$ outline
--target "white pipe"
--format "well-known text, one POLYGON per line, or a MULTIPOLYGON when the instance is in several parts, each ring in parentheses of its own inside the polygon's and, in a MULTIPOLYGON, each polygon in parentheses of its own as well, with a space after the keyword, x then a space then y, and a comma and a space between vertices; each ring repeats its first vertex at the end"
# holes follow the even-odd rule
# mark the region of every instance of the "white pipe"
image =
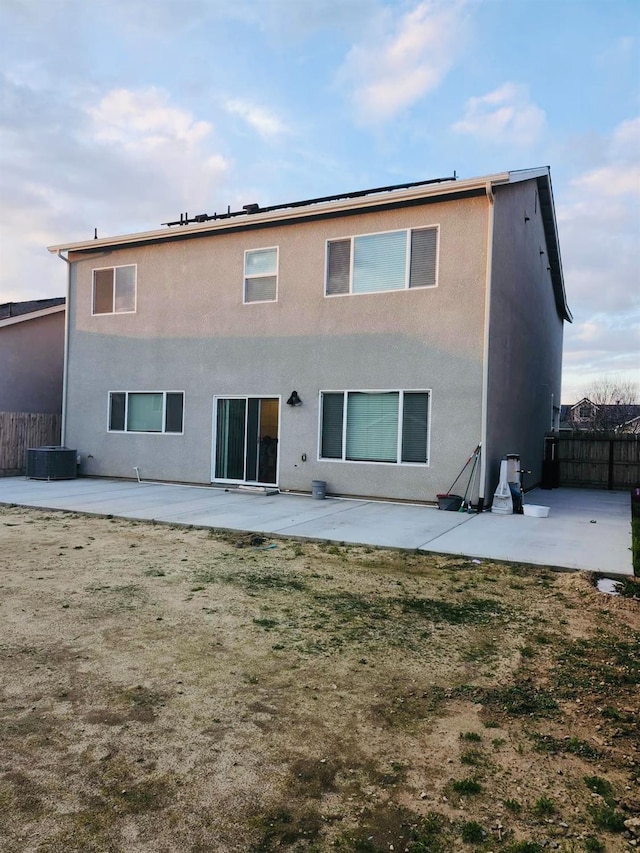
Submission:
POLYGON ((482 405, 481 420, 481 442, 482 450, 480 462, 479 506, 483 508, 486 492, 486 485, 488 454, 487 433, 488 405, 489 355, 492 266, 494 226, 494 195, 491 181, 487 181, 485 189, 489 205, 487 227, 487 244, 485 290, 485 311, 484 330, 483 363, 482 405))
POLYGON ((139 470, 138 466, 134 466, 134 469, 136 473, 138 483, 140 483, 142 482, 140 477, 139 470))
POLYGON ((61 424, 61 446, 66 446, 66 429, 67 389, 68 383, 67 379, 68 363, 69 339, 70 307, 71 261, 62 254, 62 250, 57 250, 57 256, 67 264, 67 283, 65 305, 64 344, 63 359, 63 376, 62 399, 61 424))

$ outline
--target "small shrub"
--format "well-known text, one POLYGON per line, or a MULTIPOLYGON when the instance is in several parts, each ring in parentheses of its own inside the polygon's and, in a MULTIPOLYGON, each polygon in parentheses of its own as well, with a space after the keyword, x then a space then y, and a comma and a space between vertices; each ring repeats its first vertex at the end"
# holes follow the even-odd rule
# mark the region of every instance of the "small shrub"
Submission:
POLYGON ((461 832, 462 840, 466 843, 481 843, 485 836, 485 832, 480 824, 474 821, 466 822, 462 825, 461 832))
POLYGON ((587 853, 603 853, 606 849, 604 843, 594 836, 589 836, 584 839, 584 848, 587 853))
POLYGON ((466 765, 477 766, 483 763, 483 756, 482 752, 476 749, 468 749, 463 752, 460 757, 461 763, 466 765))
POLYGON ((606 803, 601 804, 595 804, 591 806, 590 811, 593 820, 596 827, 603 830, 613 832, 623 832, 625 828, 624 824, 625 818, 624 814, 606 803))
POLYGON ((555 807, 552 800, 544 795, 543 795, 534 803, 533 810, 534 814, 539 817, 547 817, 555 812, 555 807))
POLYGON ((454 780, 452 783, 452 789, 457 793, 463 795, 474 795, 480 793, 482 786, 476 779, 470 778, 459 780, 454 780))
POLYGON ((467 741, 474 742, 480 742, 482 739, 481 735, 475 732, 469 731, 470 732, 461 733, 460 738, 467 741))
POLYGON ((593 792, 602 796, 606 803, 611 806, 615 804, 613 797, 613 789, 611 783, 607 780, 598 776, 585 776, 584 781, 587 787, 593 792))
POLYGON ((520 802, 514 799, 507 799, 503 801, 503 805, 511 812, 515 814, 520 813, 522 809, 522 806, 520 802))

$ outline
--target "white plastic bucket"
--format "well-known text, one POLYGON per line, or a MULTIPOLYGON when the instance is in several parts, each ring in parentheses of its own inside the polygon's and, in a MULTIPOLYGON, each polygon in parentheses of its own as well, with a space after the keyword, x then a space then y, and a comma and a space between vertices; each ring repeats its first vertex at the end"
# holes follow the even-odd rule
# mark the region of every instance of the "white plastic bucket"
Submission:
POLYGON ((550 508, 545 506, 539 505, 524 504, 523 509, 524 515, 528 516, 537 517, 547 517, 549 514, 550 508))

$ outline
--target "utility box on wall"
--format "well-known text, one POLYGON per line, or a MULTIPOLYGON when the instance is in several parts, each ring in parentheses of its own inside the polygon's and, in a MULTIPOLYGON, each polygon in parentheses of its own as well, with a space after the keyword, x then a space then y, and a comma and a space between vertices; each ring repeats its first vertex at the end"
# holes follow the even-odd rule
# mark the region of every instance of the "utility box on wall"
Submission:
POLYGON ((37 448, 30 448, 27 452, 27 468, 26 477, 33 479, 51 480, 74 479, 77 475, 77 465, 76 461, 77 451, 64 447, 48 446, 37 448))

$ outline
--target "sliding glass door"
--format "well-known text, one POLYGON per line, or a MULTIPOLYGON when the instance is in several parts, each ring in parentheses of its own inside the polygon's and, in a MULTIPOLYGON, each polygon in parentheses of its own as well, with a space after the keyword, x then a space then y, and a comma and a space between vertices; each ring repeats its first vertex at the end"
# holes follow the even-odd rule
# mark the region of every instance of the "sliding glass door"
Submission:
POLYGON ((214 480, 274 485, 277 481, 278 439, 279 425, 279 402, 277 398, 233 397, 216 399, 215 404, 214 480))

